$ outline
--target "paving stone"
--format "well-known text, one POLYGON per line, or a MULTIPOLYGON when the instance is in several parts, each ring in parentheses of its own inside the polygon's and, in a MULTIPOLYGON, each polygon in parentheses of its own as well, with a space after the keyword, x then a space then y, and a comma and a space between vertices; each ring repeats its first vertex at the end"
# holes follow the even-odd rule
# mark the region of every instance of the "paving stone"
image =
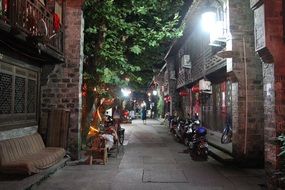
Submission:
MULTIPOLYGON (((228 190, 232 189, 249 190, 261 189, 260 184, 264 181, 264 170, 257 170, 243 169, 235 167, 228 167, 223 165, 210 157, 208 160, 203 162, 193 161, 188 154, 181 153, 185 148, 185 146, 174 141, 168 133, 168 128, 151 127, 150 125, 142 125, 140 121, 133 121, 133 125, 123 126, 126 130, 129 139, 128 144, 124 146, 124 151, 120 152, 119 158, 109 158, 107 165, 81 165, 67 166, 52 175, 38 186, 32 189, 35 190, 91 190, 228 190), (156 129, 159 128, 159 133, 156 129)), ((14 186, 8 190, 18 190, 16 184, 14 186)), ((153 119, 150 123, 158 123, 153 119)))
POLYGON ((148 183, 187 183, 187 180, 182 170, 144 170, 143 175, 143 182, 148 183))

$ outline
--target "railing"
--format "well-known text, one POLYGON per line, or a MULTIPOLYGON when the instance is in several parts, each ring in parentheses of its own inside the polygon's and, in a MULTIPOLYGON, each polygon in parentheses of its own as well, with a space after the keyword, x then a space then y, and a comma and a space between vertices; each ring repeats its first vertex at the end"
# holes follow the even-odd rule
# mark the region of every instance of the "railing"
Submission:
POLYGON ((8 3, 3 3, 4 1, 2 0, 2 10, 0 15, 0 19, 11 26, 14 30, 18 30, 23 32, 27 34, 27 36, 34 38, 39 40, 59 53, 63 53, 63 33, 61 29, 55 32, 53 19, 54 15, 38 0, 11 0, 5 1, 8 3))

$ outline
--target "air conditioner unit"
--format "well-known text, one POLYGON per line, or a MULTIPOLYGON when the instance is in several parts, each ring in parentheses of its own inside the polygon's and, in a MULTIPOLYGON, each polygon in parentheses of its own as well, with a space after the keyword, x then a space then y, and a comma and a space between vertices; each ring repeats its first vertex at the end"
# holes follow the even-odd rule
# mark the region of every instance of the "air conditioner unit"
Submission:
POLYGON ((220 38, 215 38, 215 39, 211 41, 209 45, 212 46, 221 47, 225 47, 226 45, 226 41, 227 39, 223 37, 218 37, 220 38))
POLYGON ((191 69, 191 64, 190 55, 183 55, 181 58, 181 63, 182 67, 186 68, 191 69))
POLYGON ((212 93, 212 89, 211 82, 207 80, 202 79, 202 80, 199 81, 199 90, 202 92, 206 93, 210 93, 211 94, 212 93))

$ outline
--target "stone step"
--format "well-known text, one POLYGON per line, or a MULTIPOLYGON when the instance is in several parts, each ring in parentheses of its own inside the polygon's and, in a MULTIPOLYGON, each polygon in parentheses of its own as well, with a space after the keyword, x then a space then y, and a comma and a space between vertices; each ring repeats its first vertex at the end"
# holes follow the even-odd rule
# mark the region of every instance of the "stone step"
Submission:
POLYGON ((208 148, 209 150, 209 155, 218 161, 223 163, 224 164, 234 164, 235 160, 234 160, 233 156, 226 151, 222 149, 221 149, 218 147, 214 146, 211 144, 210 143, 208 148))

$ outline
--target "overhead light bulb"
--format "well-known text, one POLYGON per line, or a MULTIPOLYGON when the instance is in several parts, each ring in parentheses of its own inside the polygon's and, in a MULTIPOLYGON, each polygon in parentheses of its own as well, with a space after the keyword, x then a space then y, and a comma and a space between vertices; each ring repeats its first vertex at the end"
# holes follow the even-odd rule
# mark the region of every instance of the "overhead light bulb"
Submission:
POLYGON ((215 29, 216 27, 216 13, 214 11, 210 10, 205 12, 202 15, 202 29, 206 32, 210 33, 213 30, 217 30, 215 29))

